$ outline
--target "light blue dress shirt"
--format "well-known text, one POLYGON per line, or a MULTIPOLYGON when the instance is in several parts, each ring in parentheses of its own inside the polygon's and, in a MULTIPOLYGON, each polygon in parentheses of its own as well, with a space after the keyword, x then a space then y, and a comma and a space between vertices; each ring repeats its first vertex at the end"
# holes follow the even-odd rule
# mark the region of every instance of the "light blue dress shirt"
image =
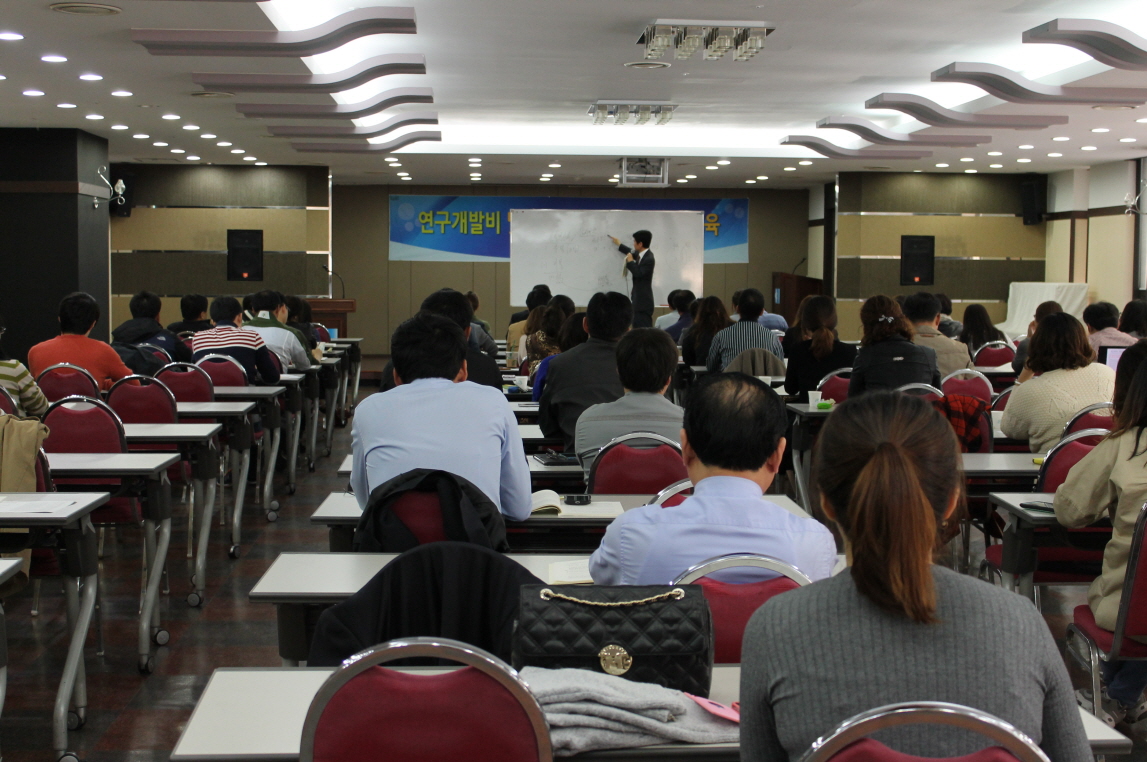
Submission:
POLYGON ((457 384, 445 378, 422 379, 371 395, 356 407, 352 429, 352 465, 351 484, 360 506, 364 508, 373 489, 395 477, 415 469, 434 469, 446 471, 469 480, 496 504, 504 515, 519 521, 528 517, 531 511, 530 473, 516 419, 501 391, 467 381, 457 384))
MULTIPOLYGON (((837 562, 836 542, 828 529, 813 518, 802 518, 762 498, 762 491, 755 482, 739 477, 716 476, 701 480, 694 488, 694 494, 678 506, 667 508, 651 505, 629 510, 610 524, 601 543, 590 559, 590 575, 597 585, 641 585, 668 584, 688 568, 713 557, 735 553, 753 553, 770 556, 793 565, 814 581, 830 577, 837 562)), ((746 567, 716 573, 713 578, 732 583, 752 582, 777 576, 774 572, 746 567)))

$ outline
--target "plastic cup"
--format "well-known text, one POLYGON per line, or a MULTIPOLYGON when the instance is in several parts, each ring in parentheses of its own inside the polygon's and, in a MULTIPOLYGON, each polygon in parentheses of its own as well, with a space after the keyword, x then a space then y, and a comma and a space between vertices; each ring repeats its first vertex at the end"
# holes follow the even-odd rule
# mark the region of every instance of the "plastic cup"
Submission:
POLYGON ((822 401, 822 392, 818 391, 810 391, 808 394, 809 405, 814 407, 822 401))

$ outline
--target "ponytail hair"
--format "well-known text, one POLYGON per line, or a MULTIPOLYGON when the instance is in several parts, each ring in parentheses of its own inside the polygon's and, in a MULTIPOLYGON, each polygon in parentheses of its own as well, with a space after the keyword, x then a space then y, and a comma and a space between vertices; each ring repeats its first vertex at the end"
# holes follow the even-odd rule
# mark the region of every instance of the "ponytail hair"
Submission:
POLYGON ((837 315, 834 302, 830 297, 821 295, 813 295, 806 298, 802 303, 800 315, 800 324, 802 329, 811 339, 811 354, 817 359, 822 359, 826 357, 832 352, 836 338, 837 315))
POLYGON ((924 624, 935 622, 936 599, 931 567, 939 536, 938 529, 954 494, 962 497, 963 480, 957 440, 950 424, 932 406, 918 397, 897 393, 872 393, 847 400, 828 418, 817 444, 813 478, 835 514, 835 520, 851 546, 853 579, 859 592, 880 608, 924 624))

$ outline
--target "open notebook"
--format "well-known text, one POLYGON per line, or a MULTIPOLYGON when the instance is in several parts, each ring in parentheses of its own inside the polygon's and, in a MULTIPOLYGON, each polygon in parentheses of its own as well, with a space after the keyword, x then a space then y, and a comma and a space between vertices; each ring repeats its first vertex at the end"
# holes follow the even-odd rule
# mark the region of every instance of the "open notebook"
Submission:
POLYGON ((532 494, 532 508, 531 515, 538 516, 555 516, 585 518, 615 518, 621 515, 624 509, 620 502, 595 501, 587 505, 569 505, 564 503, 559 495, 552 490, 541 490, 532 494))

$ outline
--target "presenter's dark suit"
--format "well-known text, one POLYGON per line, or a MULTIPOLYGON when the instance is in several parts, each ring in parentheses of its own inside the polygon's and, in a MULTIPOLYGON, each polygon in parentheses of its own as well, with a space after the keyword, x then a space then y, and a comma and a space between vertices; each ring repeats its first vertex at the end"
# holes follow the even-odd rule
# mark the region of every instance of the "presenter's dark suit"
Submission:
MULTIPOLYGON (((639 257, 638 261, 625 263, 632 276, 633 281, 631 297, 634 309, 633 328, 653 327, 652 315, 654 310, 654 303, 652 285, 655 261, 652 251, 647 249, 639 255, 635 254, 635 258, 639 257)), ((623 254, 630 254, 633 250, 624 244, 618 247, 623 254)))

